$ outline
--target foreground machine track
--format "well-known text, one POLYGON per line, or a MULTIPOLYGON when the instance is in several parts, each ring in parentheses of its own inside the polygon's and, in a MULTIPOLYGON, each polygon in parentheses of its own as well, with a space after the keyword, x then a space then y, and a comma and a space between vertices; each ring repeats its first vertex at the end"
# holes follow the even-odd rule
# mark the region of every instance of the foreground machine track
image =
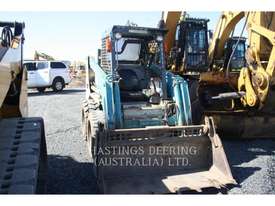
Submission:
POLYGON ((8 119, 0 119, 0 124, 1 129, 0 138, 0 194, 33 194, 37 193, 40 194, 45 192, 45 184, 47 164, 46 148, 46 144, 44 132, 44 126, 43 119, 39 118, 12 118, 8 119))

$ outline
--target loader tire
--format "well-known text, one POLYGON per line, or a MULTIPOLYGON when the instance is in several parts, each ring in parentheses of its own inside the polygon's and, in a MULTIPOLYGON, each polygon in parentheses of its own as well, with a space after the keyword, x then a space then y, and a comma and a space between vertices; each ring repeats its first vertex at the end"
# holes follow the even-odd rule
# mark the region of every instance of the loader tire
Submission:
POLYGON ((99 177, 98 174, 97 157, 98 146, 99 136, 99 127, 95 125, 98 125, 99 124, 95 124, 93 127, 93 130, 94 132, 88 136, 87 146, 88 146, 89 153, 92 159, 93 168, 92 169, 93 174, 95 179, 96 187, 96 194, 103 194, 103 191, 102 186, 103 188, 102 182, 99 177))
POLYGON ((94 165, 93 170, 94 176, 97 177, 96 164, 97 159, 96 157, 97 149, 99 134, 99 126, 98 119, 96 113, 97 113, 96 110, 89 110, 88 119, 87 138, 87 144, 88 152, 91 158, 94 165))
POLYGON ((82 103, 81 114, 82 118, 80 119, 82 120, 81 125, 82 135, 86 141, 87 139, 87 126, 88 112, 89 110, 88 103, 85 99, 82 103))
POLYGON ((203 108, 200 102, 199 96, 198 92, 199 84, 198 80, 190 80, 189 83, 189 91, 192 113, 192 118, 193 124, 200 124, 202 122, 203 118, 203 108))

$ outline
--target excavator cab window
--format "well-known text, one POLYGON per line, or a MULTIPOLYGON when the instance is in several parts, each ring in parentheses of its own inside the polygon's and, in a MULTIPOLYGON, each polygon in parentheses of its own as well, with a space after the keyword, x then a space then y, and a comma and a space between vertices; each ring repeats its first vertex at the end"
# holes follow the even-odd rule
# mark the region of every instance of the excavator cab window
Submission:
POLYGON ((199 67, 199 65, 206 65, 207 61, 207 54, 205 48, 206 42, 206 38, 205 31, 203 30, 199 30, 193 29, 188 32, 187 33, 187 38, 186 36, 187 41, 185 51, 187 55, 185 60, 186 62, 186 67, 189 68, 195 68, 195 69, 199 67))
POLYGON ((171 56, 175 65, 177 71, 194 72, 199 72, 206 71, 208 67, 208 34, 207 25, 208 19, 200 19, 186 18, 185 20, 181 21, 178 25, 176 30, 175 45, 173 49, 173 53, 171 56))
POLYGON ((229 67, 232 72, 236 72, 240 71, 241 68, 245 66, 246 62, 245 58, 246 44, 246 39, 244 38, 235 37, 231 37, 227 42, 225 46, 225 57, 224 68, 226 68, 231 56, 232 52, 234 51, 234 53, 231 59, 229 67), (236 47, 236 49, 234 48, 236 47), (235 49, 235 51, 233 50, 235 49))

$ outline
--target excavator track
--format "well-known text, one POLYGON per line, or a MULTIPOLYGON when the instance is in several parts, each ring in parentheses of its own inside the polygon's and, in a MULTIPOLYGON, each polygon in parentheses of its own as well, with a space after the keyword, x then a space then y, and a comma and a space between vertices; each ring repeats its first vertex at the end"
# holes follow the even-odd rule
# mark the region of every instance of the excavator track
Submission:
POLYGON ((39 118, 11 118, 9 119, 1 119, 0 122, 0 184, 0 194, 40 194, 46 192, 46 183, 47 155, 43 119, 39 118))

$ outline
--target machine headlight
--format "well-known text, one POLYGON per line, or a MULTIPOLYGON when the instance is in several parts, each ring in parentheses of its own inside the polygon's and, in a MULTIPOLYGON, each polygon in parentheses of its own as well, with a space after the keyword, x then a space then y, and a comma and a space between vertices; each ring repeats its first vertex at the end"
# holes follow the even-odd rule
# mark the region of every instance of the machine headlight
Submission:
POLYGON ((158 42, 164 41, 163 40, 163 36, 162 35, 158 35, 156 39, 158 42))
POLYGON ((120 33, 116 33, 115 36, 116 39, 121 39, 122 38, 122 34, 120 33))

